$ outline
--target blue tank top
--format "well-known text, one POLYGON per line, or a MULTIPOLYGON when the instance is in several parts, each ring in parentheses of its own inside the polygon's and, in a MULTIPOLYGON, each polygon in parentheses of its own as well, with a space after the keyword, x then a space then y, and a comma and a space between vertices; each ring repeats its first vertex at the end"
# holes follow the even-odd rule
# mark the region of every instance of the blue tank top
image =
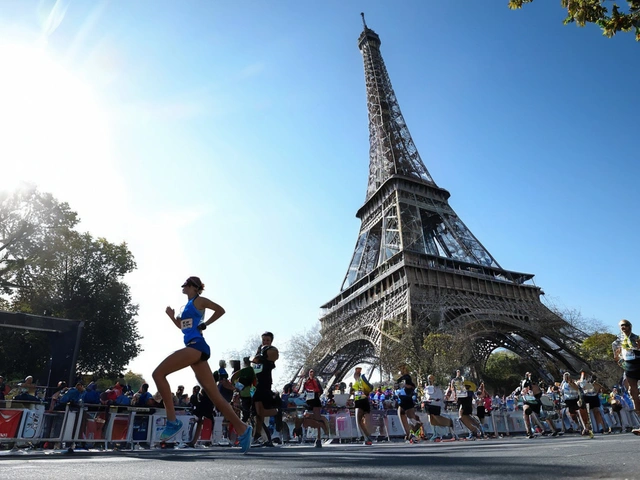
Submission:
POLYGON ((204 310, 198 310, 193 303, 198 296, 193 297, 195 298, 189 300, 185 306, 180 316, 181 328, 184 338, 185 346, 189 341, 202 336, 202 334, 198 327, 202 320, 204 314, 204 310))

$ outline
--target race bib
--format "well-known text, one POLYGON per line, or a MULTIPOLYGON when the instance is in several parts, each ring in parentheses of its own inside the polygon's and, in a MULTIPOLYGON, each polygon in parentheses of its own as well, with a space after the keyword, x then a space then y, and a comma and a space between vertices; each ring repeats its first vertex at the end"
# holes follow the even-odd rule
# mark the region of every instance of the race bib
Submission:
POLYGON ((629 350, 623 349, 622 351, 623 355, 622 355, 624 360, 628 361, 633 360, 637 359, 636 358, 635 352, 633 350, 629 350))
POLYGON ((360 397, 364 396, 364 392, 362 390, 358 390, 354 392, 356 397, 360 397))
POLYGON ((193 319, 189 318, 185 318, 187 319, 181 319, 181 330, 184 330, 192 328, 193 324, 193 319))
POLYGON ((534 403, 538 403, 536 398, 532 395, 523 395, 523 398, 526 403, 530 403, 530 404, 534 403))
POLYGON ((262 373, 261 372, 263 368, 263 364, 252 364, 253 369, 256 374, 262 373))
POLYGON ((427 386, 425 390, 426 394, 431 396, 432 395, 435 393, 435 387, 430 385, 428 386, 427 386))
POLYGON ((314 400, 315 398, 315 392, 306 392, 305 398, 307 399, 305 400, 314 400))

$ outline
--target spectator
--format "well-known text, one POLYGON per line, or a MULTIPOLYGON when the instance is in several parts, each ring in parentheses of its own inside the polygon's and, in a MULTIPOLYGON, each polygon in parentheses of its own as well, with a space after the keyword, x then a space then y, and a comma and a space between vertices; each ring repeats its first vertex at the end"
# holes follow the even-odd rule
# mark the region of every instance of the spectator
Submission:
POLYGON ((27 376, 24 381, 24 382, 18 385, 22 388, 20 388, 20 393, 27 393, 30 395, 35 396, 37 387, 34 383, 33 381, 33 377, 31 376, 27 376))
POLYGON ((130 406, 131 404, 131 399, 127 394, 129 389, 123 388, 118 396, 115 401, 115 404, 121 406, 130 406))
POLYGON ((374 393, 373 393, 371 398, 373 402, 375 407, 379 409, 383 409, 384 407, 385 395, 382 391, 381 387, 378 387, 374 393))
POLYGON ((226 369, 226 360, 219 360, 219 368, 214 374, 214 378, 216 378, 218 389, 222 396, 227 402, 231 402, 233 396, 234 388, 233 384, 229 380, 229 376, 226 369))
POLYGON ((82 383, 78 382, 75 386, 69 389, 65 394, 61 396, 55 408, 57 410, 64 410, 67 405, 76 406, 80 404, 83 400, 85 389, 82 383))
POLYGON ((140 388, 136 395, 138 395, 137 402, 137 406, 143 407, 150 406, 154 406, 150 404, 153 400, 152 396, 148 390, 150 386, 146 383, 143 383, 140 388))
POLYGON ((199 402, 199 395, 201 388, 199 385, 195 385, 192 390, 192 394, 189 401, 190 407, 191 407, 193 411, 197 410, 199 402))
POLYGON ((49 409, 54 410, 61 396, 68 390, 66 382, 61 380, 59 381, 55 390, 51 397, 51 400, 49 409))
POLYGON ((28 375, 23 383, 19 384, 20 390, 18 395, 13 398, 17 401, 22 401, 38 403, 40 402, 40 399, 35 395, 37 386, 33 382, 33 377, 28 375))
POLYGON ((114 387, 111 387, 105 391, 101 393, 100 398, 101 404, 106 405, 111 405, 115 404, 117 399, 119 395, 119 390, 114 387))
POLYGON ((160 408, 164 408, 164 403, 161 396, 160 392, 156 392, 152 397, 150 401, 149 400, 149 405, 155 407, 160 408))
POLYGON ((242 419, 243 422, 248 422, 251 410, 251 390, 255 387, 256 381, 256 375, 251 363, 250 357, 243 357, 243 368, 233 374, 230 381, 239 392, 241 405, 242 419))
POLYGON ((100 404, 100 392, 98 392, 96 382, 92 382, 86 387, 83 402, 86 404, 96 405, 100 404))
POLYGON ((202 429, 204 419, 207 418, 211 421, 212 427, 214 424, 214 404, 203 389, 199 389, 197 405, 193 413, 197 420, 196 427, 193 438, 188 444, 189 447, 194 448, 198 440, 199 440, 202 429))
POLYGON ((180 398, 181 400, 183 393, 184 395, 184 387, 183 385, 179 385, 177 389, 177 391, 173 396, 173 404, 177 407, 180 403, 180 398))

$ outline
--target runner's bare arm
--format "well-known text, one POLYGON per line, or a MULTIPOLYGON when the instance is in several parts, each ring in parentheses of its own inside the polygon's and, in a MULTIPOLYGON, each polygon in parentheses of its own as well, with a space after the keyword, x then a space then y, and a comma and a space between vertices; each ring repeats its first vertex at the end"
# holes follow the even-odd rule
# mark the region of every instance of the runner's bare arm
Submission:
POLYGON ((175 325, 177 328, 181 329, 181 325, 179 320, 175 316, 175 310, 169 306, 167 306, 165 311, 166 313, 175 325))
POLYGON ((205 297, 199 297, 193 302, 197 309, 203 310, 206 308, 212 310, 213 312, 210 318, 203 323, 206 325, 210 325, 213 323, 223 315, 225 314, 224 308, 218 304, 205 297))

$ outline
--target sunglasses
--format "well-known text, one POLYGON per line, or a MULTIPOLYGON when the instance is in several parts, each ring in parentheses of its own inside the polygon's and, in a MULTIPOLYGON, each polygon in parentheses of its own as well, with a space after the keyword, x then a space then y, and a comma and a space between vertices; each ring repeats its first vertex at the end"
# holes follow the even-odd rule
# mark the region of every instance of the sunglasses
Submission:
POLYGON ((621 329, 623 327, 629 327, 632 325, 628 323, 623 323, 621 324, 620 325, 621 329))
POLYGON ((187 282, 186 282, 180 287, 183 288, 189 286, 195 287, 197 288, 199 287, 192 282, 190 281, 187 282))

